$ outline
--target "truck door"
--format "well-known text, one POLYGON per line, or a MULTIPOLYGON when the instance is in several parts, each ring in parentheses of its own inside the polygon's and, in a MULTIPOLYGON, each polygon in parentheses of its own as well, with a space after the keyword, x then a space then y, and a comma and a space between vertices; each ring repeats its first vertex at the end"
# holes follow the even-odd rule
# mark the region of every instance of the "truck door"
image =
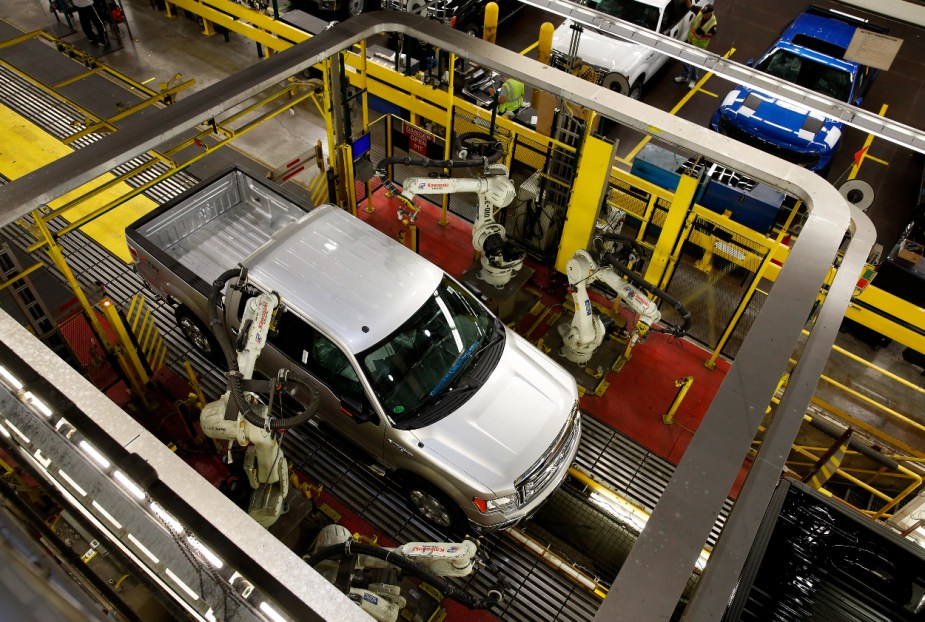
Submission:
POLYGON ((321 420, 337 430, 342 436, 357 445, 378 460, 382 460, 384 423, 372 406, 350 357, 334 342, 292 312, 286 310, 279 318, 277 330, 268 340, 287 360, 291 373, 296 373, 316 386, 322 399, 319 414, 321 420))
MULTIPOLYGON (((290 373, 314 386, 319 392, 320 404, 317 417, 378 461, 382 459, 384 423, 372 408, 349 357, 333 342, 292 311, 283 308, 277 319, 276 330, 270 333, 267 344, 256 364, 257 370, 265 377, 275 377, 279 369, 288 369, 290 373)), ((232 306, 228 313, 235 316, 233 331, 235 335, 248 295, 231 297, 232 306)))

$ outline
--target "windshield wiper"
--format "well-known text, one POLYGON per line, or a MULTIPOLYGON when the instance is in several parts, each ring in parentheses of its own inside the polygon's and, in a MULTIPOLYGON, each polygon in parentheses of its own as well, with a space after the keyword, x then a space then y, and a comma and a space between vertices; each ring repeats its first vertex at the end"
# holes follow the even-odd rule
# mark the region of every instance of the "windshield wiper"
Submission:
POLYGON ((439 393, 460 369, 463 365, 476 350, 480 345, 482 341, 476 341, 471 344, 456 360, 451 367, 430 391, 427 397, 433 397, 439 393))

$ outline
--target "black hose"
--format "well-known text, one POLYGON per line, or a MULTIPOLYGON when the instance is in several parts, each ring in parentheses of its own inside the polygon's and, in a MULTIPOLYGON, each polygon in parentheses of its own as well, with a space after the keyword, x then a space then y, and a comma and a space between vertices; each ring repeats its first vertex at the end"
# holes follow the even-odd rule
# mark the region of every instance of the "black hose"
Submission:
POLYGON ((228 281, 241 273, 241 268, 233 268, 225 271, 213 282, 208 299, 209 321, 209 327, 219 344, 230 370, 238 371, 236 352, 227 332, 223 319, 218 314, 219 301, 228 281))
POLYGON ((681 317, 683 324, 679 327, 672 327, 668 332, 677 336, 682 336, 686 333, 690 326, 691 320, 691 314, 684 304, 680 301, 654 285, 649 283, 632 271, 613 253, 607 253, 602 257, 619 273, 641 289, 660 298, 674 307, 681 317))
POLYGON ((322 561, 337 556, 345 556, 362 554, 378 558, 414 574, 434 587, 441 593, 454 599, 471 609, 488 609, 500 603, 504 597, 499 587, 491 590, 487 598, 478 599, 452 585, 442 577, 434 574, 423 566, 395 552, 376 546, 359 543, 351 539, 343 543, 328 546, 321 549, 310 556, 306 562, 313 567, 322 561))
POLYGON ((476 158, 470 158, 454 160, 435 160, 425 157, 395 156, 382 159, 375 165, 376 173, 381 178, 386 179, 386 166, 393 164, 411 165, 429 168, 470 168, 481 167, 496 162, 502 158, 503 150, 500 141, 493 139, 487 134, 480 132, 469 132, 460 135, 457 139, 457 145, 462 147, 468 142, 475 139, 484 139, 486 143, 492 143, 490 155, 476 158))
MULTIPOLYGON (((238 409, 248 423, 260 427, 267 425, 272 430, 290 428, 305 422, 313 416, 321 402, 316 388, 296 378, 286 378, 281 389, 288 392, 299 386, 308 390, 311 397, 309 403, 303 410, 291 417, 281 419, 271 417, 268 424, 263 416, 254 412, 242 386, 244 380, 239 368, 235 347, 232 343, 223 319, 218 314, 219 299, 228 281, 232 278, 241 274, 241 268, 232 268, 224 272, 213 282, 208 299, 209 317, 209 327, 219 344, 225 357, 229 370, 226 375, 226 385, 238 409)), ((272 381, 268 381, 268 392, 274 390, 275 386, 272 381)))

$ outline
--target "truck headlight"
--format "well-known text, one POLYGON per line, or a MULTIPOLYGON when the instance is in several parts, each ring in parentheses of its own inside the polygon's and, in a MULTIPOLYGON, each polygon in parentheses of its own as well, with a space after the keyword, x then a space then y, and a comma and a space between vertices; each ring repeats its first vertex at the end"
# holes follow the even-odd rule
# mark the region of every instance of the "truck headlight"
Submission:
POLYGON ((504 496, 493 499, 482 499, 477 497, 473 497, 473 503, 482 514, 489 513, 499 512, 512 507, 516 505, 516 496, 504 496))

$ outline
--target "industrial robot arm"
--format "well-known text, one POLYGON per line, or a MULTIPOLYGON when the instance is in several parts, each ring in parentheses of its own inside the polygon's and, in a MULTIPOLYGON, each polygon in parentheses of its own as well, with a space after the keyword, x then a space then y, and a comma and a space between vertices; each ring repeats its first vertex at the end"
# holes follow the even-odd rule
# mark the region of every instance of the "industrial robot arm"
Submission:
POLYGON ((255 365, 266 342, 274 314, 280 303, 279 297, 273 293, 261 293, 247 300, 242 316, 240 332, 236 344, 232 347, 223 323, 216 319, 215 309, 219 293, 229 275, 235 275, 237 271, 228 271, 214 283, 210 303, 213 322, 219 329, 216 333, 229 364, 228 389, 219 399, 206 405, 199 416, 202 432, 211 438, 231 441, 247 447, 243 467, 253 490, 248 510, 249 514, 264 527, 270 527, 283 512, 288 489, 288 463, 280 447, 278 430, 304 423, 318 407, 318 394, 312 387, 289 378, 287 372, 281 372, 278 377, 269 381, 252 380, 255 365), (271 418, 271 411, 274 397, 278 391, 292 391, 297 385, 307 389, 311 398, 308 407, 293 417, 285 419, 271 418), (269 393, 269 406, 256 399, 256 393, 269 393))
POLYGON ((495 161, 501 156, 500 145, 481 134, 464 135, 461 141, 460 157, 467 157, 477 141, 485 141, 493 150, 490 157, 466 160, 432 161, 424 159, 400 158, 387 159, 377 165, 377 174, 388 189, 402 200, 403 204, 398 213, 399 219, 413 222, 419 209, 412 200, 419 195, 443 195, 461 193, 475 193, 478 198, 478 209, 472 232, 472 245, 481 255, 482 269, 478 277, 497 287, 504 287, 522 267, 526 252, 507 237, 505 228, 494 220, 494 212, 510 205, 517 193, 506 166, 495 161), (405 179, 400 190, 385 174, 386 163, 398 163, 451 168, 458 167, 482 167, 481 175, 474 178, 419 177, 405 179))
POLYGON ((651 326, 662 317, 656 303, 648 298, 644 292, 625 279, 611 267, 598 265, 587 251, 581 249, 567 262, 566 271, 575 306, 575 310, 571 324, 559 327, 564 342, 559 354, 573 362, 583 365, 587 364, 594 352, 601 344, 606 334, 606 330, 600 316, 594 312, 587 290, 588 286, 596 282, 602 282, 616 293, 622 306, 628 309, 635 317, 635 323, 627 345, 628 349, 634 346, 640 338, 645 336, 651 326))
POLYGON ((508 206, 514 199, 516 190, 508 175, 507 167, 502 164, 486 164, 482 175, 476 178, 405 178, 400 195, 409 205, 413 205, 413 198, 418 195, 436 195, 462 193, 475 193, 478 198, 478 212, 472 231, 472 245, 482 256, 482 273, 478 276, 487 282, 500 287, 506 284, 522 267, 525 255, 523 250, 507 238, 505 228, 494 220, 494 211, 508 206))
POLYGON ((322 528, 312 548, 311 554, 302 558, 323 576, 344 592, 378 622, 398 622, 400 611, 406 606, 405 591, 399 586, 399 573, 411 573, 436 589, 440 593, 474 609, 488 609, 502 601, 503 584, 493 586, 486 598, 476 598, 443 579, 443 577, 461 577, 470 575, 475 568, 478 550, 474 540, 465 540, 458 542, 413 542, 401 546, 388 548, 357 542, 348 529, 341 525, 332 524, 322 528))

